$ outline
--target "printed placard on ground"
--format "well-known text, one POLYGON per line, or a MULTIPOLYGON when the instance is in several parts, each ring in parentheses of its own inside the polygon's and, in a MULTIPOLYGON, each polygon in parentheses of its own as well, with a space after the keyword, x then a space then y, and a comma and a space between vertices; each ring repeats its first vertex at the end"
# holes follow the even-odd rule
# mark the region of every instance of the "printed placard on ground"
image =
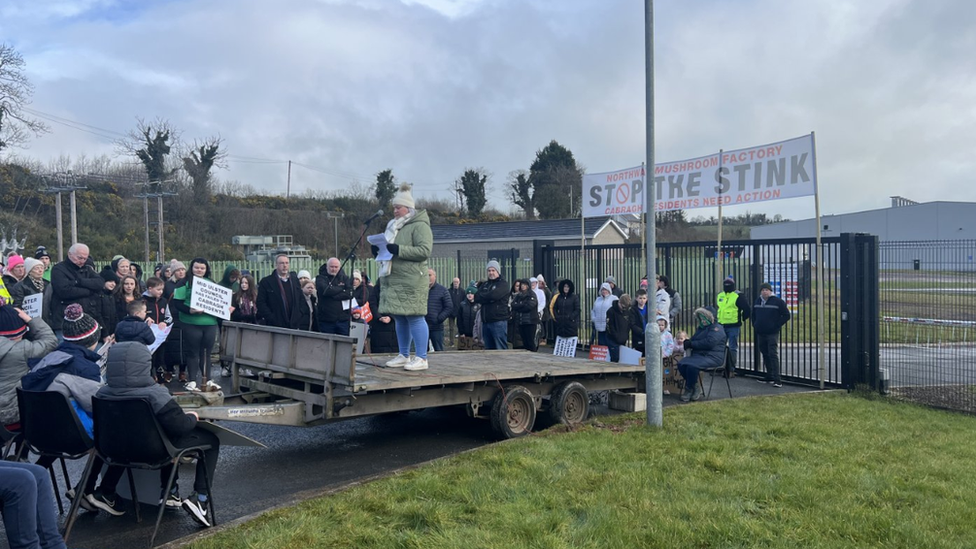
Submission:
POLYGON ((594 345, 590 347, 589 358, 591 360, 610 362, 609 352, 609 348, 607 346, 599 345, 594 345))
POLYGON ((620 346, 620 352, 619 363, 623 364, 636 365, 640 363, 642 356, 641 352, 626 346, 620 346))
MULTIPOLYGON (((656 192, 654 209, 659 212, 709 207, 735 205, 813 195, 816 190, 813 135, 807 135, 794 139, 673 162, 656 164, 653 174, 656 192)), ((583 175, 583 217, 644 213, 644 192, 646 179, 643 168, 637 167, 609 172, 583 175)))
POLYGON ((39 293, 28 296, 23 299, 22 310, 32 318, 39 318, 42 316, 43 306, 43 293, 39 293))
POLYGON ((566 337, 557 336, 553 353, 554 356, 570 357, 575 357, 576 349, 578 341, 578 337, 564 338, 566 337))
POLYGON ((230 308, 232 304, 232 299, 233 291, 209 280, 199 277, 194 277, 189 307, 192 309, 199 309, 210 315, 226 320, 230 320, 230 308))

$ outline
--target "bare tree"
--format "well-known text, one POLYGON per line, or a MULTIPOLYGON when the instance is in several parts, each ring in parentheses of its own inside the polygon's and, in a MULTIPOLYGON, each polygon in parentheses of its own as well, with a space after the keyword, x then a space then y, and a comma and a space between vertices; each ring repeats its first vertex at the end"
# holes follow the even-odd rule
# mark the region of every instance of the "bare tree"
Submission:
POLYGON ((511 202, 522 209, 526 219, 531 220, 535 219, 535 211, 533 191, 531 184, 529 182, 529 173, 525 170, 517 170, 509 173, 509 179, 508 183, 509 197, 511 202))
POLYGON ((30 104, 34 88, 23 71, 26 64, 20 54, 9 45, 2 43, 0 47, 0 151, 9 147, 23 147, 32 135, 36 137, 50 131, 47 125, 35 118, 28 115, 25 111, 26 106, 30 104))
POLYGON ((191 179, 194 197, 198 204, 209 204, 211 193, 211 172, 214 167, 226 168, 226 159, 227 153, 224 149, 222 140, 220 136, 214 136, 201 141, 195 141, 188 152, 182 156, 183 168, 191 179))
POLYGON ((143 165, 150 181, 161 181, 166 179, 177 171, 178 167, 173 166, 169 156, 173 147, 179 143, 181 133, 167 120, 158 117, 152 121, 148 122, 141 118, 137 118, 137 125, 135 129, 129 131, 125 137, 116 142, 116 150, 122 155, 136 156, 143 165))

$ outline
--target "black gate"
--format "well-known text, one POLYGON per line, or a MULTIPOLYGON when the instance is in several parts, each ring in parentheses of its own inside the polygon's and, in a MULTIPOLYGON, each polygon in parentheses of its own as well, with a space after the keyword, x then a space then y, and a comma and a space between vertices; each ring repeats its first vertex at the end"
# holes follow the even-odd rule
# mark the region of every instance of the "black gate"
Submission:
MULTIPOLYGON (((794 318, 781 332, 780 351, 782 375, 788 381, 816 385, 852 387, 854 383, 875 383, 870 365, 877 366, 878 330, 870 326, 871 305, 859 301, 873 294, 875 314, 877 310, 877 238, 866 235, 843 235, 822 240, 820 251, 824 268, 823 295, 824 351, 822 356, 818 345, 817 283, 815 267, 818 255, 815 239, 756 240, 723 242, 721 253, 717 251, 715 242, 661 243, 657 249, 657 272, 668 276, 672 287, 681 295, 682 307, 671 330, 693 333, 692 314, 695 308, 714 305, 723 278, 731 275, 751 303, 757 301, 760 283, 769 282, 790 307, 794 318), (851 380, 841 365, 845 342, 856 345, 857 356, 843 366, 861 374, 851 380), (859 270, 851 275, 856 284, 844 283, 843 272, 856 266, 859 270)), ((572 278, 581 297, 581 344, 588 345, 592 337, 590 311, 601 283, 611 275, 624 292, 635 294, 646 271, 640 243, 586 247, 542 246, 539 266, 549 281, 572 278)), ((762 371, 761 357, 756 346, 749 321, 740 334, 738 372, 757 374, 762 371)), ((652 302, 656 284, 652 280, 649 290, 652 302)))

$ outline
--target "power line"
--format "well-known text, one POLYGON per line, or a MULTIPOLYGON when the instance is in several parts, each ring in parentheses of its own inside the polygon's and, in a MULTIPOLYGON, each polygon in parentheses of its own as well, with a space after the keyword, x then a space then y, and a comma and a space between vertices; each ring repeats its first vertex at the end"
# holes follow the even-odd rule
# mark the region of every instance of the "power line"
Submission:
MULTIPOLYGON (((23 107, 25 112, 46 120, 114 142, 126 137, 127 134, 73 120, 35 109, 23 107)), ((367 176, 328 168, 320 167, 293 161, 292 164, 316 172, 344 179, 368 182, 373 181, 374 175, 367 176)), ((227 160, 235 163, 254 164, 260 165, 287 164, 288 160, 255 157, 232 155, 228 155, 227 160)), ((440 185, 428 183, 414 182, 412 185, 419 190, 440 187, 440 185)))

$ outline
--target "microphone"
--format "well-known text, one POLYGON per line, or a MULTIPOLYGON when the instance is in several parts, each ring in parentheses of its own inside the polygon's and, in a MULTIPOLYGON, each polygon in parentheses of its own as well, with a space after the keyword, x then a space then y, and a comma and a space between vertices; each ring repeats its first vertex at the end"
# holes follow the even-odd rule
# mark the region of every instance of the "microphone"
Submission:
POLYGON ((368 225, 369 224, 374 220, 384 214, 383 210, 378 210, 368 218, 364 221, 364 225, 368 225))

